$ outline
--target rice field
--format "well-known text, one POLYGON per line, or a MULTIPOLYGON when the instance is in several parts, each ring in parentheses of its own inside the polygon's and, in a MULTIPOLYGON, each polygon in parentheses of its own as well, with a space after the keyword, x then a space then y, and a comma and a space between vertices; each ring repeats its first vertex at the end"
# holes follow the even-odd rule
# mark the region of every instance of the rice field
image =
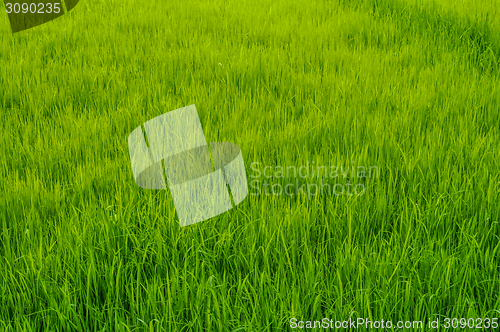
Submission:
MULTIPOLYGON (((357 325, 357 330, 414 331, 493 330, 500 319, 500 1, 392 0, 271 0, 148 1, 82 0, 72 11, 46 24, 13 34, 2 2, 0 13, 0 331, 245 331, 336 330, 334 323, 361 319, 374 323, 357 325), (134 184, 127 139, 133 129, 160 114, 195 103, 207 142, 233 142, 242 149, 250 193, 236 208, 208 220, 181 228, 169 190, 146 190, 134 184), (318 189, 325 184, 343 191, 318 194, 318 189), (378 328, 374 322, 391 321, 392 327, 378 328)), ((356 330, 339 324, 337 330, 356 330)))

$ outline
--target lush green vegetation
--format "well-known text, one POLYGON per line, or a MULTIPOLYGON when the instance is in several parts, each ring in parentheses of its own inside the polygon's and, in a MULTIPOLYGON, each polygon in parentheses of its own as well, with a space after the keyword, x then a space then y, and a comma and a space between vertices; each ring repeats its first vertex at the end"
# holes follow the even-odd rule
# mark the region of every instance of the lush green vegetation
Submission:
MULTIPOLYGON (((53 331, 274 331, 290 329, 290 319, 307 320, 360 318, 397 321, 460 318, 500 317, 500 157, 500 32, 499 1, 475 1, 323 0, 273 1, 269 0, 149 1, 82 0, 73 11, 49 23, 12 35, 6 13, 0 15, 0 330, 53 331), (249 176, 252 162, 273 166, 300 166, 313 161, 318 165, 377 165, 380 175, 366 180, 364 196, 248 196, 237 208, 208 221, 180 228, 169 192, 142 190, 135 185, 129 161, 127 138, 132 129, 155 116, 191 104, 197 105, 207 140, 234 142, 241 147, 249 176)), ((275 181, 294 182, 288 178, 275 181)))

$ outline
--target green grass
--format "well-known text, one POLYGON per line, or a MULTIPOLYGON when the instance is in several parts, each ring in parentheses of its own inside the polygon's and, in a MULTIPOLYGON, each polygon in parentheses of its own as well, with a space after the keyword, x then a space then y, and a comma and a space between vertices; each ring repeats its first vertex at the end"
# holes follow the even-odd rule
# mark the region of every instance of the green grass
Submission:
MULTIPOLYGON (((309 320, 358 318, 392 321, 500 317, 500 147, 500 21, 498 17, 500 1, 451 1, 343 0, 147 1, 82 0, 73 11, 47 24, 12 35, 2 3, 0 13, 0 331, 284 331, 290 329, 290 319, 309 320), (207 141, 230 141, 240 145, 249 176, 253 174, 250 164, 299 167, 307 162, 328 166, 356 165, 377 166, 381 175, 367 180, 364 196, 249 196, 234 209, 208 221, 181 228, 169 192, 144 190, 135 185, 129 160, 127 138, 133 129, 155 116, 191 104, 197 106, 207 141)), ((269 179, 274 183, 293 183, 293 179, 269 179)))

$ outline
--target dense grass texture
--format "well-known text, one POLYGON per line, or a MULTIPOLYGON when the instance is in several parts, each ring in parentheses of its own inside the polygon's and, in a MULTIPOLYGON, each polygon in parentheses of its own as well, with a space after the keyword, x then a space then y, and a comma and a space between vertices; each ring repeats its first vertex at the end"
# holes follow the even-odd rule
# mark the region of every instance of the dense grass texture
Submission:
MULTIPOLYGON (((292 317, 304 321, 358 318, 399 321, 500 317, 500 115, 500 1, 304 0, 218 0, 148 1, 82 0, 73 11, 44 25, 12 35, 2 2, 0 17, 0 331, 288 331, 292 317), (262 166, 353 165, 377 166, 380 175, 366 179, 340 177, 336 180, 365 184, 364 195, 292 195, 250 195, 230 212, 188 227, 180 227, 169 191, 144 190, 135 185, 128 155, 127 136, 134 128, 159 114, 196 103, 207 141, 233 142, 240 145, 250 181, 252 162, 262 166)), ((269 179, 274 183, 294 183, 294 177, 269 179)), ((299 179, 308 183, 319 183, 317 178, 299 179)))

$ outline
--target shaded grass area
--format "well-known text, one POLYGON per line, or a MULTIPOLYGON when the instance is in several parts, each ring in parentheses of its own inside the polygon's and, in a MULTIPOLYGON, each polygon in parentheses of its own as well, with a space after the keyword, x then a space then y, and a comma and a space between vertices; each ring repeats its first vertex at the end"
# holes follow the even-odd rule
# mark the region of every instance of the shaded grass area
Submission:
MULTIPOLYGON (((363 318, 375 320, 423 320, 441 317, 499 317, 499 139, 498 94, 499 24, 491 18, 446 9, 445 4, 423 1, 410 5, 395 1, 325 1, 271 2, 266 0, 234 2, 188 0, 146 3, 107 1, 84 2, 67 15, 35 29, 9 36, 5 20, 0 27, 0 129, 0 199, 1 242, 0 287, 0 327, 9 330, 211 330, 288 331, 292 317, 304 320, 363 318), (300 166, 311 160, 317 165, 374 165, 380 169, 380 177, 367 180, 365 196, 250 196, 235 209, 214 219, 180 229, 170 193, 143 190, 135 186, 128 160, 127 136, 135 127, 161 113, 196 103, 207 141, 232 141, 241 147, 248 175, 252 175, 251 164, 300 166)), ((286 185, 293 179, 270 179, 286 185)))

